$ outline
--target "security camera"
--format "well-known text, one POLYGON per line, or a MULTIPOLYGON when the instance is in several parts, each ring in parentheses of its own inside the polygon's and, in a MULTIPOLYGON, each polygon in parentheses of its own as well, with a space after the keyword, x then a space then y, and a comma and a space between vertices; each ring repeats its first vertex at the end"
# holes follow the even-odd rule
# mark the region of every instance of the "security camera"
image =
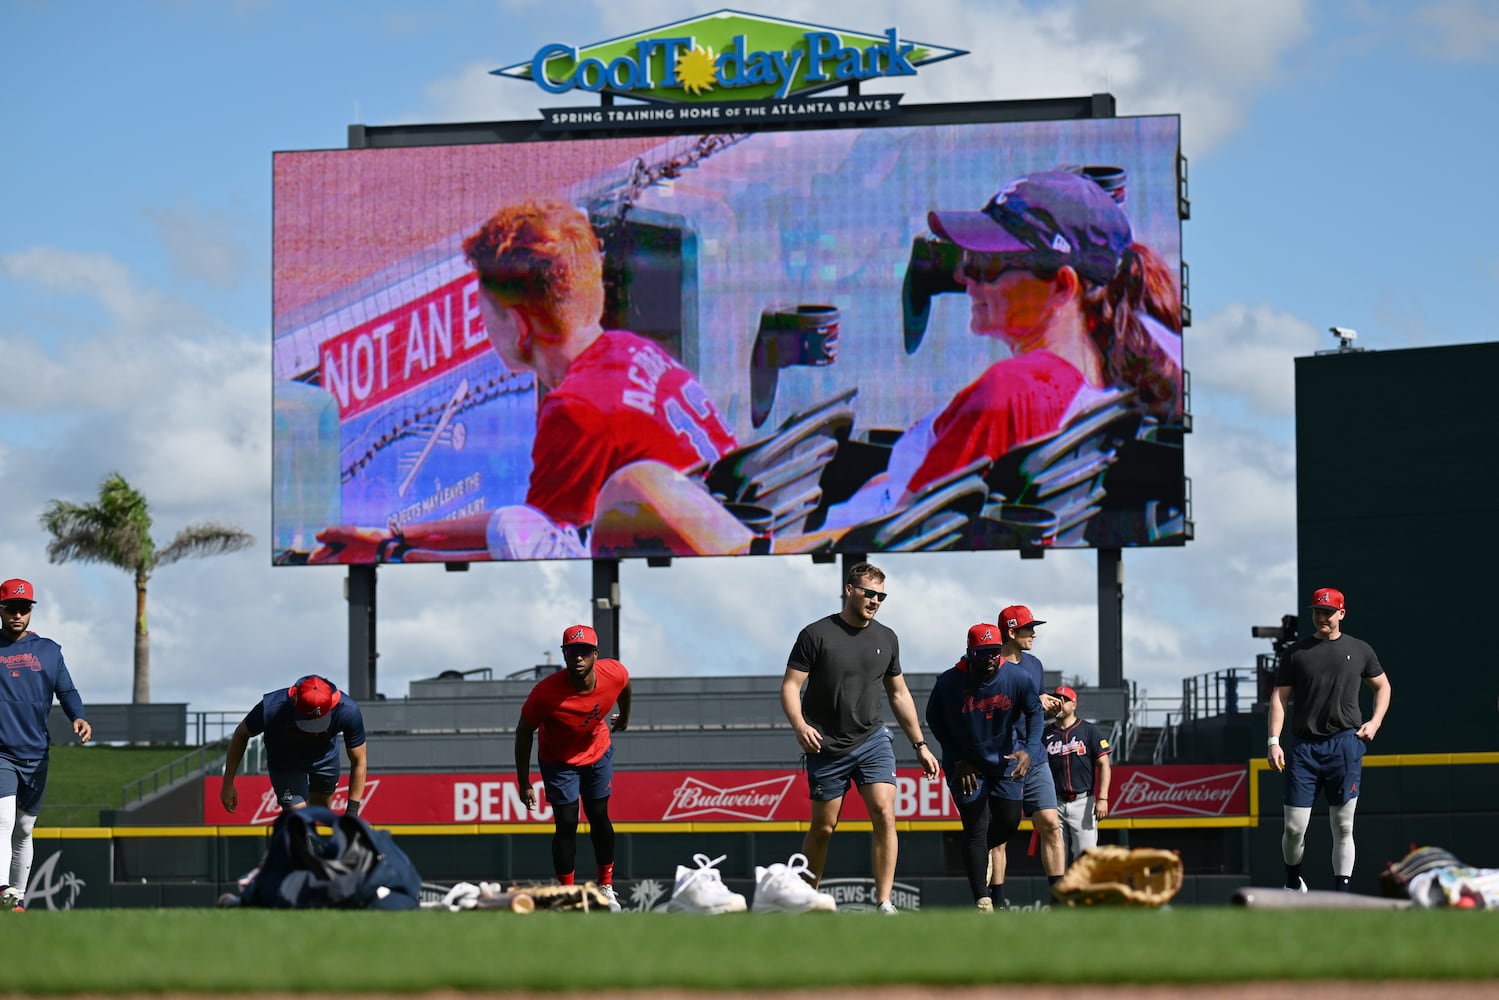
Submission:
POLYGON ((1330 332, 1342 340, 1349 341, 1356 339, 1357 335, 1357 331, 1351 328, 1335 326, 1329 328, 1330 332))

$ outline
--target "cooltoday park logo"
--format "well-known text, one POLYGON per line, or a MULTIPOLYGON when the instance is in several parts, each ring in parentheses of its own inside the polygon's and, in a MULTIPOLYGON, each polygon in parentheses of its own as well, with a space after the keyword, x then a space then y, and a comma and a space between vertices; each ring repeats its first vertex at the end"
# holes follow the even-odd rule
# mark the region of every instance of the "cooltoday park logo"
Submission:
POLYGON ((491 71, 497 75, 530 81, 551 95, 579 91, 678 104, 780 100, 884 77, 913 77, 918 67, 967 52, 903 39, 895 26, 872 34, 723 10, 630 35, 582 46, 558 42, 542 46, 528 61, 491 71))

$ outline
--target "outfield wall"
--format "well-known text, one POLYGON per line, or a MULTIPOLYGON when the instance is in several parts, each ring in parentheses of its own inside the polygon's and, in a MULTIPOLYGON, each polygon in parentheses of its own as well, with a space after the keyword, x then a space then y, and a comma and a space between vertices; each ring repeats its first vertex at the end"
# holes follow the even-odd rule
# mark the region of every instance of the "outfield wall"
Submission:
MULTIPOLYGON (((258 861, 268 827, 199 825, 171 827, 39 828, 28 904, 31 908, 208 906, 258 861)), ((1493 847, 1499 840, 1499 753, 1368 756, 1356 830, 1359 855, 1354 891, 1375 894, 1379 869, 1417 844, 1444 846, 1472 865, 1499 867, 1493 847)), ((1276 885, 1280 880, 1281 781, 1258 759, 1249 764, 1247 815, 1106 820, 1101 841, 1179 850, 1189 875, 1178 904, 1223 904, 1240 885, 1276 885)), ((633 906, 662 903, 677 864, 692 864, 693 853, 727 857, 721 868, 731 887, 747 892, 754 866, 783 860, 799 848, 806 822, 689 822, 619 823, 616 880, 633 906)), ((550 825, 542 823, 388 825, 428 882, 483 879, 513 882, 545 879, 550 871, 550 825)), ((956 821, 900 821, 901 847, 896 889, 909 908, 970 905, 961 869, 956 821)), ((860 906, 868 890, 868 821, 846 821, 835 836, 825 880, 851 906, 860 906)), ((1046 887, 1037 859, 1027 853, 1031 830, 1027 823, 1010 844, 1007 890, 1020 904, 1045 899, 1046 887)), ((1325 807, 1317 808, 1309 831, 1305 875, 1312 888, 1330 888, 1330 840, 1325 807)), ((579 847, 579 872, 586 877, 592 853, 584 835, 579 847)))

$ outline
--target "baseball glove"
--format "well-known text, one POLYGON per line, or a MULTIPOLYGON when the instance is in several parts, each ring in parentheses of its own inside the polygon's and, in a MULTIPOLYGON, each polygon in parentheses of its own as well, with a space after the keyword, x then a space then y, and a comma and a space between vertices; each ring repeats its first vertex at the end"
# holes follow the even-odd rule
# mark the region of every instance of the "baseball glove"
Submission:
POLYGON ((1102 846, 1089 849, 1077 859, 1051 891, 1055 899, 1070 906, 1111 905, 1159 907, 1170 901, 1181 889, 1183 882, 1183 865, 1177 852, 1161 849, 1102 846))
POLYGON ((570 885, 550 884, 532 884, 514 885, 507 887, 507 892, 530 897, 536 911, 568 911, 589 912, 595 910, 609 912, 608 900, 593 881, 570 885))

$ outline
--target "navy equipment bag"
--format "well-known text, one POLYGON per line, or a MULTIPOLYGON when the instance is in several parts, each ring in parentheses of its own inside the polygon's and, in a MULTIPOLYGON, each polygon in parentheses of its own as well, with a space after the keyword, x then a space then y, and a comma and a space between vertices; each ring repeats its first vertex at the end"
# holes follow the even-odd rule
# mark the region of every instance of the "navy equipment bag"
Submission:
POLYGON ((340 815, 324 807, 311 805, 301 809, 284 811, 274 823, 265 855, 259 867, 240 881, 239 905, 282 908, 417 909, 422 881, 416 868, 387 831, 379 831, 357 816, 340 815))

